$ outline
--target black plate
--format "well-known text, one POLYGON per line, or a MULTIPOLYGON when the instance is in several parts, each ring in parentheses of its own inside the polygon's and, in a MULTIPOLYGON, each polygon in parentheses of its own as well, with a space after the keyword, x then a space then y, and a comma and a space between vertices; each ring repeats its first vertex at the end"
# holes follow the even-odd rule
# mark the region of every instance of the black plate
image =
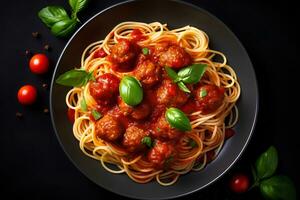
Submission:
POLYGON ((234 34, 219 20, 204 10, 186 3, 175 1, 165 1, 154 0, 150 1, 132 1, 118 4, 100 12, 85 23, 74 35, 67 44, 60 57, 53 76, 51 90, 51 111, 52 121, 56 131, 57 136, 65 152, 81 172, 85 174, 88 178, 100 186, 112 192, 126 196, 141 199, 162 199, 182 196, 196 191, 207 186, 223 175, 236 161, 240 157, 251 137, 255 124, 258 108, 258 92, 255 74, 250 60, 244 48, 234 34), (72 128, 66 117, 65 95, 70 88, 57 85, 54 82, 58 75, 79 65, 82 52, 88 44, 104 38, 115 25, 125 21, 134 21, 149 22, 158 21, 162 23, 166 23, 172 28, 181 27, 187 25, 192 25, 205 31, 210 38, 210 48, 224 52, 237 74, 241 87, 241 95, 238 105, 240 115, 238 123, 235 127, 237 134, 226 142, 218 157, 203 170, 200 172, 192 172, 180 177, 176 184, 166 187, 161 186, 154 181, 147 184, 138 184, 134 182, 124 174, 120 175, 112 174, 103 169, 98 161, 96 161, 84 155, 79 148, 78 142, 74 137, 72 133, 72 128))

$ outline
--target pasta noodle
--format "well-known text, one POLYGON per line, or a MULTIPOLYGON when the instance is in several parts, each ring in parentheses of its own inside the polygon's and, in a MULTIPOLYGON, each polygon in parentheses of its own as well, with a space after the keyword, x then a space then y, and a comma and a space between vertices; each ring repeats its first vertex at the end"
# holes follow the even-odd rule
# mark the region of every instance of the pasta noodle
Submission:
POLYGON ((226 56, 221 52, 209 48, 209 39, 206 33, 197 28, 190 26, 169 30, 166 24, 162 24, 158 22, 149 23, 133 22, 125 22, 117 25, 111 31, 103 40, 97 41, 91 44, 83 51, 80 68, 88 72, 92 72, 96 78, 103 74, 108 73, 114 74, 120 79, 129 73, 116 72, 112 68, 112 63, 104 57, 94 57, 96 50, 103 49, 107 55, 110 55, 112 46, 117 43, 120 39, 130 39, 133 30, 139 29, 147 38, 136 43, 142 47, 154 47, 158 44, 165 41, 177 43, 181 47, 191 56, 193 63, 203 63, 207 65, 206 72, 201 81, 206 84, 211 84, 225 89, 223 103, 213 112, 206 114, 200 111, 194 111, 188 115, 193 130, 186 133, 181 137, 176 146, 178 154, 176 158, 168 169, 157 169, 139 154, 135 156, 128 156, 128 151, 114 143, 101 140, 95 133, 95 121, 90 119, 90 110, 86 111, 82 110, 80 105, 84 97, 87 107, 91 108, 98 104, 89 91, 90 83, 88 83, 84 86, 71 89, 66 96, 66 103, 69 108, 75 110, 75 121, 73 125, 73 132, 75 137, 79 142, 79 146, 84 154, 94 159, 99 161, 103 168, 112 173, 126 173, 130 178, 139 183, 146 183, 154 179, 160 184, 165 186, 174 184, 178 180, 179 176, 187 173, 191 171, 199 171, 204 168, 209 161, 216 157, 222 148, 225 140, 225 129, 234 127, 238 119, 238 109, 235 105, 240 95, 240 87, 234 70, 228 65, 226 56), (189 145, 191 140, 195 141, 194 148, 189 145))

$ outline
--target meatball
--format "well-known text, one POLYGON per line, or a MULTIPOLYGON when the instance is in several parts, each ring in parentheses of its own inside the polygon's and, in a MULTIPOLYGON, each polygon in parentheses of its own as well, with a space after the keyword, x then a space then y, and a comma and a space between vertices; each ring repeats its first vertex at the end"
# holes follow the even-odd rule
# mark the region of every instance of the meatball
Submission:
POLYGON ((137 54, 137 49, 136 45, 135 45, 128 40, 122 39, 111 48, 111 53, 109 59, 114 65, 113 66, 114 70, 119 71, 128 71, 134 66, 134 62, 137 54))
POLYGON ((159 87, 156 92, 157 100, 158 104, 163 104, 167 106, 170 106, 177 107, 182 105, 188 100, 189 96, 188 94, 181 90, 179 88, 174 82, 168 79, 165 79, 159 87))
POLYGON ((126 131, 124 135, 123 142, 123 146, 126 147, 129 152, 135 152, 140 150, 144 148, 145 147, 141 142, 144 137, 148 135, 147 132, 142 129, 137 127, 138 126, 130 126, 130 127, 126 129, 126 131))
POLYGON ((89 91, 90 89, 90 94, 97 100, 111 100, 111 98, 116 97, 119 91, 119 85, 120 81, 119 78, 112 74, 108 73, 107 73, 98 77, 96 81, 91 83, 90 86, 89 91))
POLYGON ((106 141, 115 141, 119 139, 122 135, 124 132, 124 128, 121 123, 112 116, 110 115, 105 115, 105 116, 100 119, 100 120, 96 122, 95 129, 96 136, 106 141))
POLYGON ((149 152, 147 156, 148 160, 152 163, 155 168, 161 169, 165 167, 166 167, 166 165, 173 161, 175 156, 176 156, 176 152, 175 149, 172 144, 168 144, 168 143, 157 140, 155 143, 155 145, 149 152))
POLYGON ((147 59, 145 55, 141 54, 138 59, 136 68, 135 69, 133 72, 133 74, 137 79, 141 81, 142 85, 146 88, 148 88, 154 85, 161 80, 161 67, 157 65, 149 59, 147 59))
POLYGON ((174 128, 173 129, 167 121, 164 114, 158 119, 158 120, 155 125, 155 129, 151 132, 153 136, 154 137, 158 139, 166 141, 167 140, 178 140, 180 137, 182 133, 178 130, 174 128))
POLYGON ((127 105, 123 100, 119 99, 118 100, 118 105, 122 114, 125 116, 131 116, 133 119, 140 120, 145 118, 150 114, 151 110, 150 105, 145 101, 144 101, 138 105, 134 107, 127 105))
POLYGON ((219 87, 214 85, 202 85, 194 91, 194 95, 198 103, 200 109, 204 114, 208 114, 215 111, 216 110, 222 105, 224 98, 224 88, 219 87))
POLYGON ((188 65, 191 64, 192 60, 190 55, 181 47, 177 45, 173 44, 167 45, 166 43, 162 43, 162 44, 155 48, 155 50, 154 54, 156 57, 160 66, 166 66, 178 69, 188 65))

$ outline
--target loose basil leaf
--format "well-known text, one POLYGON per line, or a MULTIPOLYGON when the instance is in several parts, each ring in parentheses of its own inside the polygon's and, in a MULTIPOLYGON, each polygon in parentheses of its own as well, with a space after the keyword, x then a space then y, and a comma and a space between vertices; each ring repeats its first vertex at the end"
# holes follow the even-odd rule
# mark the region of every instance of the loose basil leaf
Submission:
POLYGON ((94 77, 89 73, 83 70, 74 69, 69 71, 68 71, 61 75, 56 79, 56 83, 57 83, 61 85, 67 86, 80 87, 86 84, 90 79, 94 79, 94 77))
POLYGON ((178 75, 184 83, 189 83, 194 84, 198 82, 200 82, 199 81, 205 72, 207 65, 205 64, 194 64, 190 66, 180 70, 178 73, 178 75))
POLYGON ((65 19, 55 23, 51 28, 51 31, 55 36, 60 37, 65 37, 69 35, 75 30, 77 23, 76 19, 65 19))
POLYGON ((76 14, 86 7, 86 6, 88 2, 88 0, 69 0, 69 5, 71 6, 73 14, 71 15, 76 16, 76 14))
POLYGON ((262 194, 266 199, 277 200, 296 200, 296 190, 294 185, 290 178, 286 176, 274 176, 270 178, 262 181, 260 184, 260 190, 262 194))
POLYGON ((84 95, 81 101, 81 108, 83 111, 87 111, 87 106, 86 101, 84 97, 84 95))
POLYGON ((100 113, 96 110, 92 110, 92 112, 91 112, 93 116, 94 119, 97 120, 101 118, 102 117, 101 113, 100 113))
POLYGON ((200 91, 200 97, 203 98, 203 97, 207 96, 207 92, 206 89, 202 88, 200 91))
POLYGON ((124 76, 121 81, 119 87, 119 91, 120 95, 125 103, 131 106, 134 106, 139 104, 143 99, 143 92, 141 84, 137 79, 131 76, 124 76))
POLYGON ((168 108, 165 114, 166 119, 171 126, 172 127, 182 131, 189 131, 191 130, 191 126, 190 122, 188 118, 180 109, 176 108, 168 108))
POLYGON ((146 48, 142 48, 142 52, 144 55, 148 55, 149 53, 149 49, 145 47, 146 48))
POLYGON ((178 75, 177 74, 174 70, 169 67, 165 67, 165 70, 170 78, 175 82, 175 80, 179 79, 178 78, 178 75))
POLYGON ((152 148, 153 146, 152 140, 151 137, 147 136, 143 137, 143 139, 141 141, 141 143, 145 145, 149 148, 152 148))
POLYGON ((68 20, 69 18, 68 14, 67 13, 63 7, 57 6, 49 6, 42 9, 38 12, 38 15, 39 17, 46 26, 50 28, 56 23, 62 20, 68 20))
POLYGON ((271 146, 268 150, 260 155, 256 162, 256 168, 257 176, 260 180, 261 179, 267 178, 273 175, 276 170, 278 163, 278 158, 277 149, 276 151, 275 147, 271 146))
POLYGON ((192 93, 191 92, 186 86, 183 82, 182 83, 181 81, 177 83, 178 87, 183 91, 188 93, 192 93))

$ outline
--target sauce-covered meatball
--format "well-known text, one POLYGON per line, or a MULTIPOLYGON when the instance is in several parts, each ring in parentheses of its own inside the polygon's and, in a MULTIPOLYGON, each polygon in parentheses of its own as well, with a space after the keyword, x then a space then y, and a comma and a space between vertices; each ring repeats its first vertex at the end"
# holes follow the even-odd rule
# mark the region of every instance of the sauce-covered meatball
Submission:
POLYGON ((134 71, 133 70, 133 75, 141 82, 144 87, 148 88, 154 85, 160 81, 161 77, 161 67, 157 65, 143 54, 140 54, 138 58, 137 65, 134 71))
POLYGON ((129 40, 121 39, 111 48, 111 53, 108 59, 113 63, 113 69, 116 71, 127 71, 131 70, 134 66, 135 59, 137 54, 137 49, 138 49, 136 45, 130 41, 129 40))
POLYGON ((125 116, 129 116, 133 118, 134 119, 139 120, 144 119, 149 116, 149 115, 151 112, 151 108, 149 104, 145 101, 142 102, 138 105, 133 107, 128 105, 120 98, 118 100, 118 106, 120 109, 121 113, 125 116))
POLYGON ((175 155, 176 157, 176 152, 172 144, 171 144, 157 140, 155 143, 155 145, 149 152, 147 156, 149 161, 152 163, 155 168, 161 169, 165 167, 167 165, 165 164, 170 164, 174 159, 175 155))
POLYGON ((120 122, 112 116, 110 115, 105 115, 105 116, 100 119, 100 120, 96 122, 95 128, 96 136, 106 141, 115 141, 119 139, 122 135, 124 132, 124 128, 120 122))
POLYGON ((188 94, 181 90, 179 88, 174 82, 168 79, 164 79, 162 83, 157 90, 156 97, 157 95, 157 100, 158 104, 163 104, 167 106, 170 106, 177 107, 182 105, 188 100, 189 96, 188 94))
POLYGON ((155 58, 158 62, 159 65, 164 67, 165 66, 178 69, 186 66, 190 64, 191 64, 192 60, 191 56, 181 47, 178 45, 173 44, 161 43, 161 44, 156 47, 155 46, 155 50, 154 54, 155 58))
POLYGON ((183 133, 176 129, 171 127, 169 123, 167 121, 164 114, 163 113, 154 126, 154 128, 152 132, 153 137, 157 138, 161 140, 173 140, 175 141, 179 139, 182 134, 183 133))
POLYGON ((91 82, 89 90, 90 90, 90 94, 94 97, 95 100, 110 100, 118 94, 119 90, 119 85, 120 81, 119 78, 112 74, 108 73, 107 73, 100 76, 96 79, 96 81, 91 82))
POLYGON ((207 114, 213 112, 219 108, 222 104, 224 99, 224 88, 219 87, 214 85, 203 85, 199 87, 194 91, 194 95, 197 101, 198 107, 204 114, 207 114))
POLYGON ((133 152, 138 151, 144 148, 145 146, 145 145, 141 143, 142 139, 146 136, 148 135, 146 131, 142 129, 137 127, 138 126, 130 126, 130 127, 126 129, 126 131, 124 135, 123 141, 123 145, 129 152, 133 152))

